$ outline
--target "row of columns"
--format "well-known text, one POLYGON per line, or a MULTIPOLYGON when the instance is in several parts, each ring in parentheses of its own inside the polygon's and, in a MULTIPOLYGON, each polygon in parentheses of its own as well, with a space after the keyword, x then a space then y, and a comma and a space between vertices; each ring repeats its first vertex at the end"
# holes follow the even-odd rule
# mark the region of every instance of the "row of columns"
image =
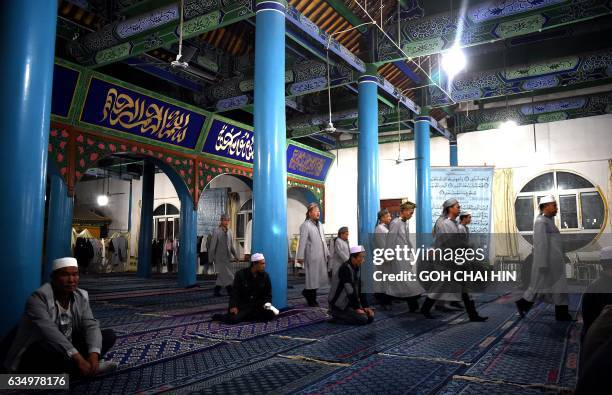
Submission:
MULTIPOLYGON (((12 55, 0 58, 1 69, 5 72, 0 96, 3 112, 0 124, 0 169, 0 185, 4 186, 0 198, 0 207, 4 208, 3 223, 7 225, 0 228, 0 238, 11 244, 3 249, 0 270, 0 300, 4 301, 1 314, 0 339, 16 323, 28 295, 41 284, 42 237, 43 233, 45 188, 47 176, 47 149, 49 134, 57 0, 3 1, 0 19, 2 48, 12 55)), ((256 9, 254 128, 257 136, 254 149, 253 194, 253 251, 264 252, 273 288, 273 304, 281 309, 287 305, 286 210, 286 140, 284 68, 285 58, 285 17, 286 3, 282 0, 257 0, 256 9)), ((370 242, 368 235, 374 231, 379 204, 378 108, 376 69, 370 65, 359 80, 358 215, 359 243, 368 246, 370 242)), ((52 259, 69 255, 73 204, 62 177, 54 170, 49 177, 51 188, 46 244, 47 248, 42 280, 47 281, 52 259)), ((429 134, 430 122, 427 113, 417 119, 415 128, 416 172, 417 233, 431 233, 429 134)), ((181 183, 173 182, 181 200, 179 284, 188 286, 196 284, 196 235, 197 211, 186 188, 176 187, 181 183)), ((144 166, 139 245, 138 277, 150 277, 151 246, 155 164, 148 161, 144 166)), ((456 166, 456 143, 450 150, 456 166)))

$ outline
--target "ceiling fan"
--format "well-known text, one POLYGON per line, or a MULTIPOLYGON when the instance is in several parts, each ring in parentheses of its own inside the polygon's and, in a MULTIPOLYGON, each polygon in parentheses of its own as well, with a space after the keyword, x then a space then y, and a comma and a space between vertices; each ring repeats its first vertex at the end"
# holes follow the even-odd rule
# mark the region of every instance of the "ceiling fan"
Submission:
POLYGON ((201 70, 196 67, 191 67, 189 63, 196 53, 198 49, 192 46, 187 46, 183 47, 183 33, 184 11, 184 0, 180 0, 180 16, 179 31, 178 52, 175 59, 168 63, 166 62, 156 62, 134 63, 128 62, 127 64, 134 67, 145 66, 155 66, 180 71, 203 79, 212 82, 217 82, 217 77, 216 76, 201 70))
POLYGON ((318 135, 327 135, 334 138, 337 150, 342 136, 350 136, 359 134, 359 131, 340 128, 335 127, 332 121, 331 85, 329 51, 329 44, 332 36, 330 35, 326 49, 326 69, 327 85, 328 107, 328 122, 324 124, 320 130, 300 136, 291 137, 295 139, 310 137, 314 137, 318 135))
POLYGON ((401 153, 401 113, 400 104, 398 100, 397 112, 398 124, 398 155, 396 159, 382 159, 384 160, 393 161, 397 164, 401 164, 402 163, 419 159, 421 159, 421 157, 406 158, 402 158, 401 153))

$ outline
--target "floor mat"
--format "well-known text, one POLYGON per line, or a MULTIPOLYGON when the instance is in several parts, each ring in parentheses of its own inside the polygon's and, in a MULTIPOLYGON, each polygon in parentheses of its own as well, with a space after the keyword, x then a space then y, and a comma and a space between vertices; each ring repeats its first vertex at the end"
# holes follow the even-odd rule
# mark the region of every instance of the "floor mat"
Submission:
MULTIPOLYGON (((523 384, 558 384, 566 366, 566 360, 568 344, 572 343, 575 347, 577 340, 578 323, 560 322, 555 321, 553 307, 549 305, 538 305, 530 315, 511 330, 484 356, 472 367, 466 371, 465 375, 491 380, 501 380, 523 384)), ((572 380, 567 376, 566 382, 572 380)))
POLYGON ((217 339, 242 340, 268 334, 275 333, 291 328, 300 327, 327 320, 329 317, 324 309, 293 309, 283 312, 272 321, 259 323, 251 322, 247 322, 234 325, 229 325, 218 322, 205 322, 198 324, 196 329, 191 332, 192 335, 209 338, 217 339))
POLYGON ((76 394, 87 394, 102 395, 114 393, 139 394, 157 393, 177 387, 199 382, 210 377, 257 362, 272 358, 276 353, 284 352, 301 345, 304 341, 289 339, 280 339, 268 336, 237 343, 224 343, 201 352, 192 353, 161 362, 139 366, 121 371, 108 376, 71 384, 70 392, 76 394))
POLYGON ((387 354, 436 358, 464 361, 468 362, 474 360, 486 350, 518 320, 514 304, 504 304, 492 303, 479 308, 480 315, 489 317, 486 322, 478 323, 470 322, 465 315, 451 322, 446 326, 440 327, 384 351, 387 354))
MULTIPOLYGON (((336 334, 309 345, 293 350, 292 356, 300 356, 324 361, 339 362, 354 362, 367 356, 383 350, 408 339, 445 324, 444 320, 426 320, 419 314, 399 316, 395 319, 376 321, 369 325, 358 327, 336 334)), ((447 319, 455 318, 458 314, 446 316, 447 319)))
POLYGON ((189 353, 203 350, 218 345, 222 341, 206 339, 199 339, 187 337, 160 337, 159 335, 152 339, 144 339, 140 342, 120 342, 118 346, 113 347, 104 357, 105 360, 118 363, 118 369, 122 369, 165 360, 189 353))
POLYGON ((329 374, 339 369, 340 367, 305 361, 291 360, 283 358, 272 358, 221 375, 216 377, 186 386, 170 393, 177 394, 263 394, 270 393, 279 394, 292 393, 297 389, 316 381, 329 374))
POLYGON ((480 395, 484 394, 491 395, 535 395, 558 394, 559 391, 552 389, 547 390, 543 388, 529 388, 503 383, 496 383, 476 382, 454 379, 439 391, 438 390, 437 395, 480 395))
POLYGON ((304 394, 335 394, 360 393, 367 394, 374 393, 397 394, 430 394, 439 387, 455 372, 459 369, 461 365, 438 362, 418 360, 404 357, 373 355, 351 366, 342 369, 332 374, 326 378, 305 388, 297 393, 304 394))

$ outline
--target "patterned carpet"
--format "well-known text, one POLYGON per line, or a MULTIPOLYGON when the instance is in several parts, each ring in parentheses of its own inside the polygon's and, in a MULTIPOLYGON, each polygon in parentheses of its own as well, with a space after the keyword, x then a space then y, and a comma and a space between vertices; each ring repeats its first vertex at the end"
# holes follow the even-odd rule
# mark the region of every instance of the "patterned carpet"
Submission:
MULTIPOLYGON (((245 323, 233 326, 210 321, 212 314, 226 311, 228 296, 213 297, 213 280, 199 280, 198 286, 190 289, 177 288, 175 277, 156 276, 149 280, 138 279, 132 275, 84 276, 80 286, 89 291, 94 314, 104 328, 112 328, 119 335, 115 345, 105 357, 119 364, 119 369, 110 375, 72 381, 70 392, 78 394, 114 394, 199 393, 214 394, 291 393, 480 394, 526 394, 561 393, 575 386, 580 348, 581 321, 560 324, 554 320, 554 307, 537 304, 525 319, 520 320, 514 308, 513 297, 485 294, 475 296, 480 314, 490 316, 486 323, 471 323, 463 312, 438 313, 439 319, 426 320, 419 314, 409 313, 405 302, 395 302, 391 311, 377 311, 376 322, 364 327, 354 327, 328 322, 325 294, 319 296, 320 308, 307 308, 301 295, 303 278, 289 278, 289 307, 274 321, 267 323, 245 323)), ((574 315, 579 308, 580 297, 572 296, 570 310, 574 315)))

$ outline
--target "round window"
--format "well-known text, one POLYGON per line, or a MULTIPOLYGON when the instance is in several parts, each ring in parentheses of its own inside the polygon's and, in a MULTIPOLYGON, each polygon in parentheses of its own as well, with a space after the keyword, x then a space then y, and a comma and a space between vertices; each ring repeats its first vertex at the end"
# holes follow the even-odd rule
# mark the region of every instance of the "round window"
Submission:
POLYGON ((579 249, 590 243, 604 227, 606 216, 606 209, 603 197, 596 186, 582 176, 566 171, 552 171, 533 178, 522 188, 515 201, 515 212, 518 231, 528 242, 532 243, 534 219, 539 213, 538 202, 541 197, 552 194, 556 198, 558 205, 558 212, 555 218, 555 223, 562 233, 565 249, 570 252, 579 249))

